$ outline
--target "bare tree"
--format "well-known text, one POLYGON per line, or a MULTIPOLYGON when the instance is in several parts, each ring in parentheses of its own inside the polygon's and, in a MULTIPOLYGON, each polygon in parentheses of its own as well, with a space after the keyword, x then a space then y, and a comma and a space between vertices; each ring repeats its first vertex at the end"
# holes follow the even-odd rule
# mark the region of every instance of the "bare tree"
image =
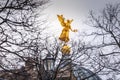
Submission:
POLYGON ((101 74, 105 75, 109 76, 107 75, 113 76, 113 75, 115 76, 120 75, 119 72, 120 74, 120 59, 119 55, 120 51, 120 26, 119 28, 120 24, 120 4, 114 4, 116 5, 108 4, 107 4, 105 8, 103 10, 99 15, 96 15, 92 10, 90 13, 90 19, 91 23, 90 23, 94 29, 91 34, 87 35, 90 36, 94 37, 94 38, 91 42, 90 46, 89 47, 90 50, 90 47, 93 52, 92 54, 94 54, 94 60, 96 57, 96 62, 101 64, 99 65, 104 68, 101 72, 101 74))
MULTIPOLYGON (((36 10, 37 12, 38 8, 42 9, 47 2, 48 4, 48 0, 2 0, 0 3, 0 50, 0 67, 1 69, 13 74, 15 76, 10 76, 11 74, 9 74, 9 78, 10 77, 9 80, 31 80, 31 77, 33 80, 34 76, 36 79, 34 80, 44 80, 47 78, 45 77, 50 78, 49 74, 47 74, 43 66, 43 59, 47 54, 51 54, 55 60, 54 70, 51 72, 53 72, 52 77, 51 79, 54 80, 58 78, 58 77, 61 79, 67 71, 72 72, 72 67, 75 67, 77 63, 77 65, 93 69, 93 70, 95 74, 101 71, 103 67, 99 58, 99 62, 97 61, 98 59, 96 58, 93 59, 92 52, 91 48, 90 46, 85 44, 80 41, 78 42, 71 42, 71 54, 68 56, 66 56, 62 55, 61 50, 61 48, 59 42, 55 39, 51 40, 54 42, 50 42, 49 37, 46 38, 42 37, 41 36, 41 31, 43 31, 44 30, 40 28, 41 26, 45 21, 40 21, 39 26, 38 25, 36 22, 36 19, 38 19, 38 15, 36 15, 36 10), (25 65, 21 62, 24 62, 25 63, 26 67, 22 67, 19 69, 18 67, 22 65, 25 65), (23 77, 19 78, 21 77, 19 76, 25 76, 23 77), (71 64, 71 62, 73 63, 75 64, 71 64)), ((93 76, 93 74, 83 78, 83 80, 85 79, 93 76)), ((71 75, 70 73, 70 79, 71 77, 72 73, 71 75)), ((94 55, 97 56, 99 55, 94 55)))
MULTIPOLYGON (((49 37, 48 39, 44 39, 46 40, 44 45, 41 47, 43 48, 39 47, 38 48, 39 60, 42 60, 43 55, 43 53, 45 57, 48 53, 49 54, 54 58, 54 63, 56 64, 52 67, 54 67, 54 70, 51 71, 52 75, 51 79, 50 76, 46 76, 43 78, 40 80, 44 79, 43 80, 47 77, 51 80, 56 80, 56 79, 58 80, 64 78, 66 75, 68 79, 69 80, 75 80, 72 78, 76 78, 78 77, 82 80, 89 79, 87 78, 93 79, 93 76, 96 77, 94 76, 104 68, 100 66, 100 63, 96 63, 98 62, 94 60, 91 56, 90 52, 91 48, 89 50, 88 45, 86 45, 80 41, 76 42, 77 41, 72 41, 71 44, 71 53, 66 55, 61 52, 61 46, 58 41, 57 39, 52 39, 52 41, 49 40, 49 37), (91 75, 89 72, 84 75, 80 75, 84 73, 84 72, 78 70, 77 68, 78 73, 76 73, 76 74, 80 74, 79 76, 75 76, 75 74, 76 70, 75 72, 74 68, 76 69, 78 65, 79 69, 80 67, 83 67, 93 70, 93 72, 91 75), (80 77, 83 76, 85 77, 80 77), (42 54, 39 54, 40 53, 42 54)), ((41 72, 41 70, 37 71, 42 73, 41 74, 45 73, 43 72, 45 71, 41 72)), ((96 78, 94 79, 98 79, 100 78, 96 78)))
MULTIPOLYGON (((38 36, 40 35, 42 30, 40 30, 40 28, 44 21, 43 20, 39 20, 39 24, 36 25, 36 21, 37 21, 39 17, 38 12, 39 12, 44 9, 44 8, 46 4, 50 0, 1 0, 0 3, 0 69, 18 75, 18 73, 10 70, 12 69, 16 69, 22 64, 19 62, 24 61, 26 61, 26 56, 31 45, 34 41, 36 38, 40 38, 38 36)), ((23 75, 22 72, 21 75, 23 75)))

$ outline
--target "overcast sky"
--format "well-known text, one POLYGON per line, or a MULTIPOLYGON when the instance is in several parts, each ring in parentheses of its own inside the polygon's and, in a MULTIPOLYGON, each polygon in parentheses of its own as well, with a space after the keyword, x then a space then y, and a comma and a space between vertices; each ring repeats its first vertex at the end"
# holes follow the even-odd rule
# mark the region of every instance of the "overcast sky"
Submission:
MULTIPOLYGON (((89 15, 89 11, 92 10, 96 12, 100 11, 104 8, 106 4, 112 4, 119 3, 120 1, 120 0, 51 0, 50 4, 52 4, 46 9, 45 9, 44 13, 47 14, 47 19, 49 23, 50 33, 52 34, 53 31, 53 34, 58 37, 61 32, 61 30, 62 28, 57 19, 57 16, 55 15, 59 14, 63 14, 66 19, 74 19, 74 21, 72 23, 72 28, 76 28, 80 31, 78 32, 83 32, 85 30, 90 28, 87 28, 87 26, 85 22, 87 19, 89 15), (52 29, 52 32, 51 31, 52 29)), ((78 35, 77 34, 76 32, 75 35, 72 36, 78 35)), ((73 32, 72 34, 74 34, 73 32)))

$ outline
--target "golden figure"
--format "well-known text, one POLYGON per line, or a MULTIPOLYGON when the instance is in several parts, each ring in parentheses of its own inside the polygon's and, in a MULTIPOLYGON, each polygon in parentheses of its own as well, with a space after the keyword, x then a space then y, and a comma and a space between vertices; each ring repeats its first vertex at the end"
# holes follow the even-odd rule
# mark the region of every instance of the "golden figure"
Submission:
POLYGON ((72 23, 73 19, 71 20, 68 19, 68 21, 67 19, 65 23, 65 17, 64 19, 63 15, 57 15, 59 21, 63 28, 62 32, 59 38, 60 40, 65 42, 65 43, 69 41, 69 30, 71 30, 73 32, 77 32, 77 30, 76 29, 72 30, 71 25, 71 21, 72 23))
POLYGON ((74 19, 70 20, 69 19, 65 21, 65 17, 64 19, 63 15, 57 15, 59 21, 63 28, 62 32, 61 33, 59 38, 60 40, 65 42, 61 49, 61 52, 66 55, 68 55, 69 54, 71 49, 70 48, 66 43, 69 41, 69 30, 71 30, 73 32, 77 32, 77 30, 76 29, 72 30, 71 25, 72 22, 73 20, 74 19))

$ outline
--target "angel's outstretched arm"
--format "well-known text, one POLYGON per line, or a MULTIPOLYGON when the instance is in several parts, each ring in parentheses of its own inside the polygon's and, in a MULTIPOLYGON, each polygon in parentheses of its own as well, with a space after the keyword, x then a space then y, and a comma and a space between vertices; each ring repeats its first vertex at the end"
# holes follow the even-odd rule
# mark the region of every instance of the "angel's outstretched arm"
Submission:
POLYGON ((79 30, 75 29, 72 29, 70 25, 70 30, 73 32, 77 32, 79 30))

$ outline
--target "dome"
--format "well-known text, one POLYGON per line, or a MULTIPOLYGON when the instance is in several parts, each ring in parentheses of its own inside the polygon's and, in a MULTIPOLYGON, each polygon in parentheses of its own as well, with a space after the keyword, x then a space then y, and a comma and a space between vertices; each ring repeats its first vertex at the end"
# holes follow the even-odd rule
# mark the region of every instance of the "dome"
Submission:
POLYGON ((88 69, 86 69, 83 67, 74 67, 73 69, 73 73, 77 79, 78 80, 102 80, 98 75, 93 73, 93 72, 88 69))

